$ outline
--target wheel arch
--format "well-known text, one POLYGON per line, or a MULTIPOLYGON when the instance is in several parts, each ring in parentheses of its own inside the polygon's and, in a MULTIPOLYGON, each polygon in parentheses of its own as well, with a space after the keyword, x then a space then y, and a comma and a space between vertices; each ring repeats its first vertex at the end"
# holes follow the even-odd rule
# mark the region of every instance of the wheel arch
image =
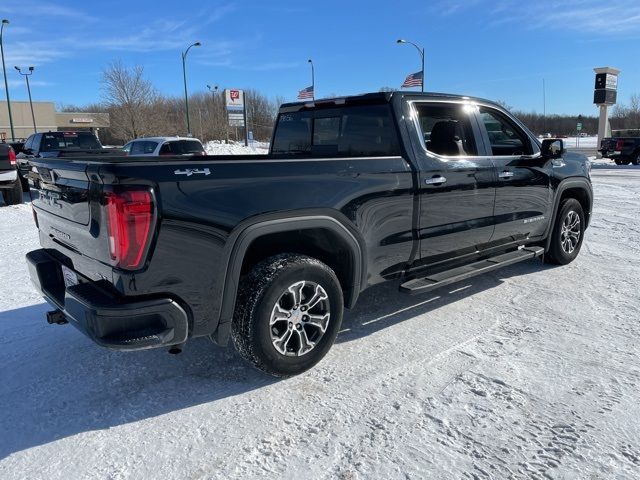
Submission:
POLYGON ((365 244, 359 232, 344 215, 336 211, 303 211, 283 214, 271 214, 258 216, 240 224, 231 234, 228 243, 229 247, 228 259, 222 280, 220 315, 217 329, 213 337, 217 343, 225 344, 228 339, 241 275, 262 259, 277 253, 298 253, 313 256, 333 268, 341 283, 345 300, 345 306, 349 308, 354 305, 361 290, 366 281, 366 257, 365 244), (331 251, 326 250, 327 241, 332 241, 335 248, 345 256, 331 257, 331 251), (319 231, 322 235, 321 244, 317 242, 305 245, 299 240, 316 238, 319 231), (284 242, 283 248, 278 248, 278 240, 290 236, 289 240, 284 242), (347 264, 341 264, 338 259, 348 259, 347 264), (297 249, 293 246, 297 240, 297 249))
POLYGON ((585 229, 589 226, 593 201, 593 191, 590 183, 586 178, 576 177, 563 180, 557 187, 553 207, 553 213, 548 226, 546 234, 545 250, 549 250, 553 230, 561 202, 566 198, 575 198, 582 206, 585 216, 585 229))

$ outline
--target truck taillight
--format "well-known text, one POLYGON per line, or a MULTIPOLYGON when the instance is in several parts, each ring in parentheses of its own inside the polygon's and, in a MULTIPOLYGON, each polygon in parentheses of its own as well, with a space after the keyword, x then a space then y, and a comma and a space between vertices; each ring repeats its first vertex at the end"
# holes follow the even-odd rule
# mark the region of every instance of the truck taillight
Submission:
POLYGON ((615 151, 621 151, 623 148, 624 144, 624 140, 620 139, 616 141, 615 151))
POLYGON ((15 151, 11 148, 9 150, 9 160, 11 165, 16 165, 16 155, 15 151))
POLYGON ((146 249, 151 237, 154 218, 154 206, 152 192, 147 189, 129 189, 105 193, 105 203, 110 254, 112 259, 116 261, 116 266, 126 269, 136 269, 140 267, 146 249))

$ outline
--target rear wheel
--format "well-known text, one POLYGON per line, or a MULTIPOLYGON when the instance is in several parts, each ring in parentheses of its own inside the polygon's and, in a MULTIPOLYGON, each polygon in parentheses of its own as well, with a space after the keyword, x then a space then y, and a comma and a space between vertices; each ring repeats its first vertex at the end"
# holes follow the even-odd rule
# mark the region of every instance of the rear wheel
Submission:
POLYGON ((334 272, 327 265, 313 258, 294 254, 282 254, 267 259, 260 263, 241 281, 232 328, 232 339, 237 352, 257 368, 272 375, 285 377, 301 373, 312 367, 322 359, 333 344, 341 325, 343 310, 343 296, 339 282, 334 272))
POLYGON ((567 198, 562 201, 559 208, 559 212, 556 218, 551 240, 550 248, 545 256, 545 262, 554 264, 565 265, 573 261, 577 256, 579 252, 583 241, 585 225, 585 216, 581 205, 575 198, 567 198))
POLYGON ((634 165, 640 165, 640 151, 637 151, 634 155, 634 156, 631 162, 634 165))
POLYGON ((30 191, 30 187, 27 179, 23 177, 19 170, 18 176, 21 183, 21 185, 22 191, 26 193, 30 191))
POLYGON ((22 203, 23 197, 22 185, 19 179, 17 179, 14 184, 12 188, 10 189, 3 190, 4 200, 7 205, 14 205, 22 203))

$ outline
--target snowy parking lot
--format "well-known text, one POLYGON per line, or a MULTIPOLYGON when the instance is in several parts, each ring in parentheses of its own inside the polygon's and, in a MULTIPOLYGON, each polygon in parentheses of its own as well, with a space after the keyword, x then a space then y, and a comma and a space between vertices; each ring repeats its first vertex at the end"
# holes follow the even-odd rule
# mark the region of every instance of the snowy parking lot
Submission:
POLYGON ((70 326, 48 326, 43 315, 49 309, 29 283, 23 254, 39 246, 29 204, 0 208, 0 402, 0 479, 250 478, 265 475, 275 478, 399 478, 466 479, 505 478, 629 479, 640 477, 640 168, 599 165, 593 172, 595 199, 593 220, 578 260, 565 267, 553 267, 532 260, 421 296, 411 297, 398 293, 397 284, 379 285, 363 293, 355 310, 348 311, 336 345, 318 366, 306 374, 287 380, 271 379, 248 366, 229 348, 221 349, 205 339, 193 340, 178 357, 159 350, 130 353, 110 352, 95 345, 70 326))

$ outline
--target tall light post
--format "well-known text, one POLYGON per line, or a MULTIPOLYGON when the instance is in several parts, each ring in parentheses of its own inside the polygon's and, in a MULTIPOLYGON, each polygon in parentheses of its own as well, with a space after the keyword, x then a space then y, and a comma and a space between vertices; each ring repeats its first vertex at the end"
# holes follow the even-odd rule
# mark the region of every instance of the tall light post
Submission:
POLYGON ((11 133, 12 141, 15 141, 15 136, 11 109, 9 92, 6 71, 4 55, 3 40, 3 32, 4 26, 10 23, 8 19, 2 19, 0 27, 0 54, 2 61, 2 66, 3 70, 5 87, 9 120, 11 133))
POLYGON ((311 68, 312 89, 312 100, 315 100, 315 80, 314 65, 312 59, 308 59, 308 63, 310 64, 311 68))
POLYGON ((214 101, 215 99, 215 95, 218 90, 218 85, 212 86, 207 84, 206 86, 208 89, 212 94, 214 101))
POLYGON ((421 57, 421 68, 422 78, 421 87, 421 91, 424 92, 425 74, 424 68, 425 60, 425 51, 423 47, 420 47, 416 44, 412 42, 402 39, 398 39, 397 42, 399 44, 409 44, 414 46, 418 51, 421 57))
POLYGON ((25 77, 28 92, 30 107, 32 115, 33 126, 34 128, 34 133, 37 133, 37 129, 36 124, 34 112, 30 88, 29 77, 33 74, 34 68, 33 66, 28 67, 28 73, 23 73, 19 66, 14 67, 18 72, 19 74, 25 77))
POLYGON ((186 75, 186 58, 189 51, 193 46, 197 47, 201 46, 201 42, 195 42, 188 47, 185 52, 182 53, 182 62, 183 72, 184 86, 185 98, 186 116, 187 130, 188 136, 191 136, 190 123, 189 113, 188 98, 187 84, 186 75))

